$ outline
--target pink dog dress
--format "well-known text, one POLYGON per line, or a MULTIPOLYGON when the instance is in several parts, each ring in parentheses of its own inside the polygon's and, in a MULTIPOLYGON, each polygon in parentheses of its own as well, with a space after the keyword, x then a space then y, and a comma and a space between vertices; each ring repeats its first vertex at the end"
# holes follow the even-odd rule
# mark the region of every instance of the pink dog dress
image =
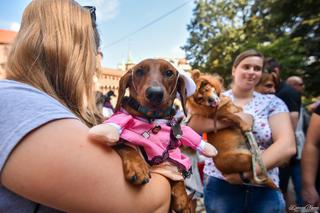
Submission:
MULTIPOLYGON (((139 147, 146 161, 151 165, 157 168, 155 172, 163 174, 163 171, 168 169, 172 164, 178 169, 177 173, 182 174, 181 178, 166 174, 163 175, 175 180, 180 180, 190 175, 191 173, 191 163, 189 158, 180 152, 179 146, 184 145, 196 150, 202 151, 204 146, 205 142, 201 140, 201 136, 189 127, 182 125, 181 127, 182 133, 182 137, 178 139, 173 136, 171 129, 170 121, 163 119, 156 119, 152 122, 140 117, 136 117, 129 114, 126 111, 122 110, 116 113, 109 118, 104 123, 112 125, 118 129, 120 134, 120 138, 126 140, 131 144, 139 147), (160 173, 159 170, 163 170, 160 173)), ((167 173, 172 173, 172 168, 170 168, 171 172, 167 173)))

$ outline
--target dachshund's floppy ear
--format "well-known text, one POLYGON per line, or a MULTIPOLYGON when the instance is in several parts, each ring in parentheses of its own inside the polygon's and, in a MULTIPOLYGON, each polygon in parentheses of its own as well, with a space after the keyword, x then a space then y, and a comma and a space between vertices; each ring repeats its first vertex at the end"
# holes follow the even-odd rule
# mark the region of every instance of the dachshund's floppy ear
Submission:
POLYGON ((187 116, 186 103, 187 94, 185 81, 183 77, 181 76, 180 75, 178 79, 177 90, 180 96, 181 104, 182 107, 184 112, 185 116, 187 116))
POLYGON ((199 69, 193 69, 191 72, 191 76, 194 81, 198 79, 200 77, 201 73, 199 69))
POLYGON ((118 98, 117 101, 116 105, 115 110, 116 111, 120 110, 122 100, 125 94, 126 90, 129 86, 129 82, 131 81, 132 77, 132 71, 131 69, 127 71, 127 73, 123 76, 122 76, 119 82, 118 98))

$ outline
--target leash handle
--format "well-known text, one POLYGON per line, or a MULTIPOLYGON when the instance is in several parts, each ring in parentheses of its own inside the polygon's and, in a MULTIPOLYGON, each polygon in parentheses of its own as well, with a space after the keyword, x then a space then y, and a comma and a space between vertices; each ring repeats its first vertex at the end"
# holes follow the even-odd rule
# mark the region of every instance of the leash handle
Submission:
POLYGON ((244 133, 248 140, 250 146, 250 150, 252 155, 252 162, 253 178, 256 183, 260 184, 265 182, 268 176, 267 174, 267 170, 263 162, 260 154, 260 150, 258 146, 257 145, 255 138, 252 132, 250 131, 248 131, 244 133), (257 162, 261 170, 261 174, 263 175, 263 178, 259 178, 257 174, 256 167, 257 162))

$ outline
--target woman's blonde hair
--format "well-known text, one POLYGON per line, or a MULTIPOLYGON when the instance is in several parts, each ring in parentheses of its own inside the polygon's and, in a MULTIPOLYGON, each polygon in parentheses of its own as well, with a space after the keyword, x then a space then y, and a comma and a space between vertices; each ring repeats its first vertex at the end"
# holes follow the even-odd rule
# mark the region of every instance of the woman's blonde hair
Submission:
POLYGON ((233 63, 233 67, 236 68, 241 62, 242 61, 246 58, 248 57, 252 57, 256 56, 262 58, 263 61, 264 59, 264 58, 263 54, 254 49, 250 49, 240 53, 235 59, 233 63))
POLYGON ((95 97, 93 90, 93 77, 96 70, 96 56, 97 52, 92 23, 89 10, 80 6, 79 4, 72 0, 33 0, 27 7, 24 12, 20 28, 8 59, 7 68, 7 79, 23 82, 33 86, 43 91, 54 98, 67 107, 76 115, 89 126, 97 124, 99 118, 94 99, 95 97))

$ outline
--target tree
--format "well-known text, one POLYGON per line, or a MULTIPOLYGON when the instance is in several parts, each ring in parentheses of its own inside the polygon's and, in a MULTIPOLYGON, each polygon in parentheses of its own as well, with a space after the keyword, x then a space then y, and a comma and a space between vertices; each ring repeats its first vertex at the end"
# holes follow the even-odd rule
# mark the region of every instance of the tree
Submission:
POLYGON ((319 70, 319 46, 320 39, 319 32, 320 14, 319 16, 320 1, 314 0, 275 0, 271 1, 253 0, 200 0, 195 2, 196 6, 193 12, 194 16, 187 28, 190 34, 186 44, 183 47, 192 66, 206 72, 220 74, 227 82, 230 82, 232 61, 237 54, 245 49, 254 48, 261 51, 267 56, 271 56, 277 59, 283 67, 282 77, 285 78, 290 75, 301 75, 305 78, 307 85, 307 90, 314 92, 310 94, 319 94, 320 90, 317 86, 320 82, 320 77, 317 71, 319 70), (317 75, 317 80, 313 77, 317 75))
POLYGON ((320 83, 320 58, 319 60, 320 52, 320 1, 316 0, 277 0, 275 1, 256 1, 256 8, 259 8, 259 12, 260 18, 264 20, 264 28, 274 35, 275 38, 278 39, 285 35, 288 35, 290 40, 294 43, 295 47, 293 51, 285 57, 282 57, 281 62, 290 68, 284 75, 295 74, 301 75, 304 79, 306 83, 306 90, 312 95, 319 95, 320 91, 319 85, 320 83), (290 64, 287 63, 286 57, 297 58, 298 54, 303 55, 302 62, 290 64))
POLYGON ((186 50, 187 59, 189 59, 193 67, 198 68, 206 72, 214 73, 218 73, 224 77, 228 82, 230 75, 230 69, 232 60, 235 52, 241 47, 238 45, 243 43, 245 39, 245 35, 243 26, 243 22, 245 21, 248 11, 248 7, 246 6, 249 1, 247 0, 232 1, 228 0, 222 1, 218 1, 201 0, 196 3, 196 7, 194 10, 194 17, 187 29, 190 31, 190 36, 185 46, 182 48, 186 50), (238 13, 241 9, 242 13, 238 13))

